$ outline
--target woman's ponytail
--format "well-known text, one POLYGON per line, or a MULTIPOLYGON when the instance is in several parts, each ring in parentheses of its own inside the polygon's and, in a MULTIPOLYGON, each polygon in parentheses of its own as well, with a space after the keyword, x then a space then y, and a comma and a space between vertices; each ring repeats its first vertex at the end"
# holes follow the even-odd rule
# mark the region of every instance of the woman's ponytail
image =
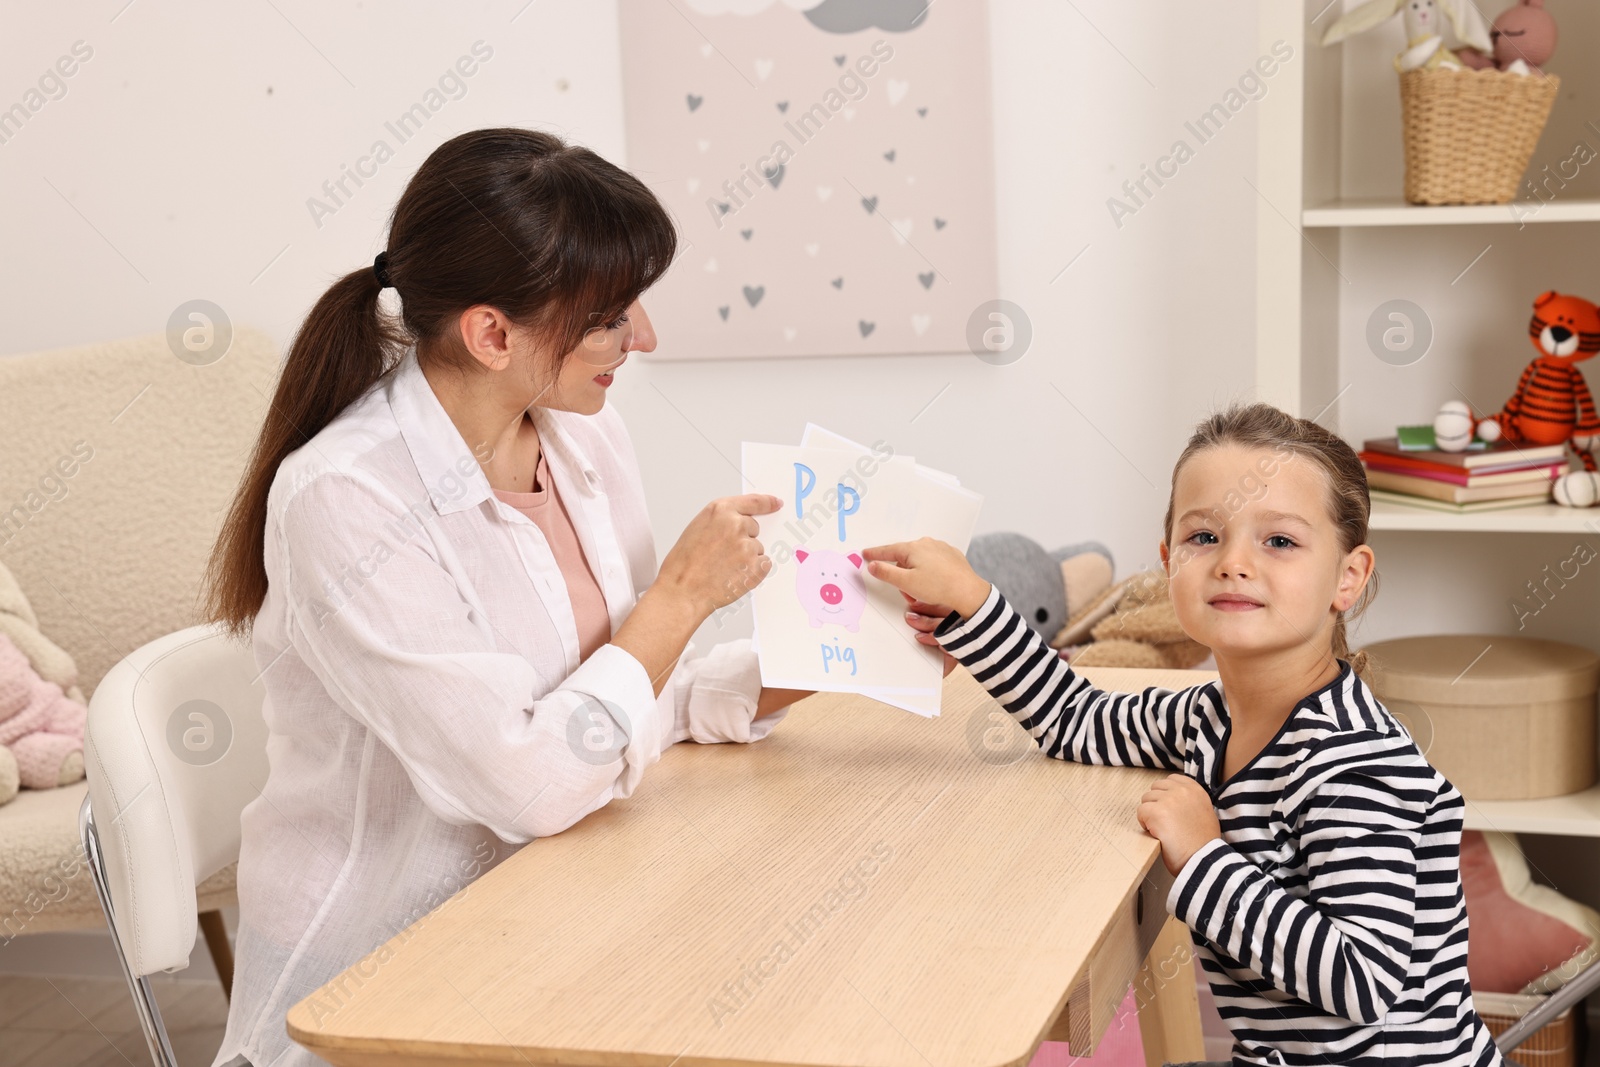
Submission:
POLYGON ((379 306, 380 283, 373 269, 365 267, 342 277, 318 300, 296 334, 237 493, 215 543, 208 563, 205 617, 238 636, 246 633, 267 592, 264 547, 268 492, 281 462, 329 423, 341 411, 370 388, 393 365, 405 342, 404 331, 379 306))

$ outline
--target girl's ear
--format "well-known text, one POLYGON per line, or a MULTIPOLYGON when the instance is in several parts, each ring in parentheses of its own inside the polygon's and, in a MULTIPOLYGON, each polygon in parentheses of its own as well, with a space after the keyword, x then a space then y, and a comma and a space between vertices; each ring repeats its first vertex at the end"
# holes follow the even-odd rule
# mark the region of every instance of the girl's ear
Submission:
POLYGON ((1363 544, 1357 546, 1346 555, 1337 591, 1334 606, 1343 613, 1356 603, 1375 570, 1375 555, 1370 546, 1363 544))

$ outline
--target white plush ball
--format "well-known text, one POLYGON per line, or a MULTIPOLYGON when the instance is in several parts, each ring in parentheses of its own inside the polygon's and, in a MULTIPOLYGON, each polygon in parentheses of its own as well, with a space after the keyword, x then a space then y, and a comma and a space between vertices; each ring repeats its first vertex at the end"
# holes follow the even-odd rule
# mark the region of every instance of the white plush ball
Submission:
POLYGON ((1493 419, 1484 419, 1478 424, 1477 434, 1480 439, 1487 442, 1493 442, 1499 439, 1502 433, 1500 424, 1493 419))
POLYGON ((1567 507, 1584 508, 1593 506, 1600 501, 1600 473, 1584 471, 1577 471, 1562 476, 1553 483, 1553 495, 1557 503, 1567 507))
POLYGON ((1456 452, 1465 450, 1472 439, 1474 426, 1471 411, 1464 402, 1452 400, 1442 405, 1433 423, 1437 448, 1445 451, 1456 452))

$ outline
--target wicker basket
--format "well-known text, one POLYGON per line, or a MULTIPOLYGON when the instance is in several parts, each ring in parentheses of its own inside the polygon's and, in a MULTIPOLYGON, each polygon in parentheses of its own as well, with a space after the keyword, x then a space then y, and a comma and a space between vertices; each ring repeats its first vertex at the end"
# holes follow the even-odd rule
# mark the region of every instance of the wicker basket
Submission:
MULTIPOLYGON (((1577 1067, 1577 1050, 1575 1009, 1583 1006, 1581 1000, 1578 1005, 1570 1006, 1535 1033, 1507 1057, 1512 1063, 1533 1067, 1577 1067)), ((1475 992, 1473 996, 1475 1008, 1492 1035, 1497 1037, 1544 1000, 1543 996, 1515 995, 1475 992)))
POLYGON ((1560 79, 1554 75, 1521 75, 1493 70, 1435 70, 1411 70, 1400 75, 1405 164, 1405 195, 1408 202, 1420 204, 1508 203, 1513 199, 1559 91, 1560 79))

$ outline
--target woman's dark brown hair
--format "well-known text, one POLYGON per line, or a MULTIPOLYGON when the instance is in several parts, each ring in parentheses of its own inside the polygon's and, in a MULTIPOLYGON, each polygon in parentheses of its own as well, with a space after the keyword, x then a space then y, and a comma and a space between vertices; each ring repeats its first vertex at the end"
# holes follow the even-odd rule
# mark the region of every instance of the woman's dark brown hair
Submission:
MULTIPOLYGON (((1341 555, 1367 542, 1371 504, 1365 470, 1357 454, 1342 438, 1311 420, 1294 417, 1267 403, 1235 404, 1199 423, 1173 469, 1173 490, 1164 521, 1164 540, 1171 546, 1177 476, 1186 462, 1200 451, 1226 445, 1291 453, 1312 460, 1327 477, 1329 514, 1337 530, 1341 555)), ((1349 661, 1355 674, 1364 675, 1370 662, 1367 651, 1350 652, 1346 632, 1346 614, 1338 616, 1333 635, 1333 656, 1349 661)), ((1375 569, 1362 593, 1348 613, 1352 619, 1364 612, 1377 592, 1378 576, 1375 569)))
POLYGON ((569 145, 549 133, 517 128, 493 128, 459 134, 433 151, 408 183, 391 217, 385 271, 399 298, 398 318, 380 306, 380 282, 366 264, 337 280, 310 311, 293 340, 264 424, 208 563, 204 615, 236 635, 247 634, 268 590, 263 552, 269 490, 281 462, 393 369, 411 343, 421 365, 472 368, 458 331, 459 314, 478 304, 492 305, 536 337, 550 380, 591 329, 611 323, 665 272, 676 252, 676 231, 666 209, 641 181, 586 148, 569 145))

